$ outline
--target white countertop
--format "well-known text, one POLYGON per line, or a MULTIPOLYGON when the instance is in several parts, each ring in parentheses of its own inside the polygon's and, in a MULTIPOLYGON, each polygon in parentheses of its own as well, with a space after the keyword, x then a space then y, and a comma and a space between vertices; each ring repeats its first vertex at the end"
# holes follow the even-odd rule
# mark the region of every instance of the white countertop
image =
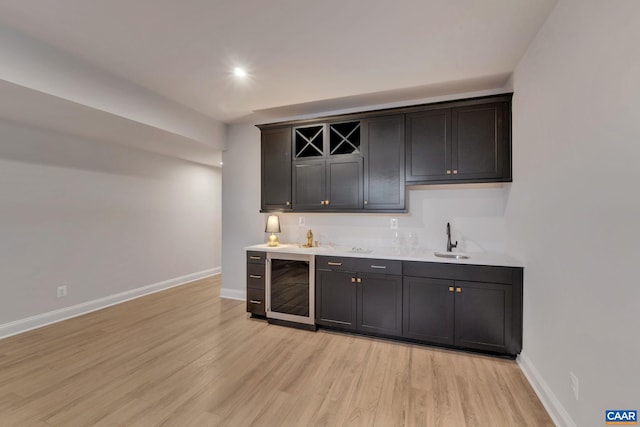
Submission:
POLYGON ((259 244, 250 246, 244 248, 248 251, 258 251, 332 256, 366 258, 391 259, 395 260, 429 262, 457 264, 498 266, 513 267, 524 267, 523 263, 507 255, 499 253, 483 252, 469 252, 465 254, 470 257, 467 259, 460 259, 437 257, 433 249, 418 248, 414 250, 407 248, 367 248, 366 250, 354 251, 352 247, 342 246, 324 246, 309 248, 302 247, 297 244, 281 244, 276 247, 270 247, 265 244, 259 244))

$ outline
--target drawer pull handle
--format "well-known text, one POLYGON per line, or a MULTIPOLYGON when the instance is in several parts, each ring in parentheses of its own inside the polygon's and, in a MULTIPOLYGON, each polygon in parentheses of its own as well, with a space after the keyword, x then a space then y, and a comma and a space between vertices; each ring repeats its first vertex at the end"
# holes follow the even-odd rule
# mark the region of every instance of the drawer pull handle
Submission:
POLYGON ((259 260, 262 258, 259 256, 250 256, 250 259, 255 260, 259 260))
POLYGON ((376 269, 385 269, 388 267, 385 265, 371 265, 371 268, 376 269))
POLYGON ((333 266, 342 266, 342 262, 329 262, 326 264, 333 266))
POLYGON ((256 279, 260 279, 263 277, 260 275, 249 275, 250 278, 256 279))
POLYGON ((250 300, 250 303, 253 304, 262 304, 262 301, 258 300, 250 300))

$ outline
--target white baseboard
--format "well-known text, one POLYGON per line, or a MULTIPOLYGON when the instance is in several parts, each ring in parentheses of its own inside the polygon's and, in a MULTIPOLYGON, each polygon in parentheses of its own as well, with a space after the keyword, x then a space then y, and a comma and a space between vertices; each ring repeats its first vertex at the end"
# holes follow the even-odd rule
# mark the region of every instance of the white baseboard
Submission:
POLYGON ((178 286, 203 278, 219 274, 221 273, 221 267, 206 270, 190 274, 134 289, 72 306, 37 315, 3 324, 0 324, 0 339, 4 338, 65 320, 95 311, 130 300, 178 286))
POLYGON ((577 426, 544 379, 542 377, 525 353, 521 353, 516 360, 522 371, 551 417, 555 425, 561 427, 577 427, 577 426))
POLYGON ((245 290, 241 290, 226 288, 221 288, 220 293, 220 297, 223 298, 230 299, 246 301, 246 292, 245 290))

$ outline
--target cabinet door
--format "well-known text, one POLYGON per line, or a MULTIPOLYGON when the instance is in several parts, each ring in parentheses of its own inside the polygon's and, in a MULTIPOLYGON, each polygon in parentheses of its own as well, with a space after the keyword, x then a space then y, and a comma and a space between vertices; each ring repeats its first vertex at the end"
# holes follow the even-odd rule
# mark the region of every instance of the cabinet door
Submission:
POLYGON ((453 180, 463 180, 510 179, 510 162, 509 125, 506 113, 509 104, 501 103, 490 103, 456 108, 452 108, 452 122, 453 180))
POLYGON ((291 209, 291 129, 287 127, 282 129, 276 129, 263 131, 261 135, 261 147, 262 197, 261 210, 287 210, 291 209))
POLYGON ((325 124, 318 124, 316 125, 312 125, 293 127, 293 138, 292 142, 293 150, 293 160, 301 160, 317 158, 324 158, 326 155, 326 139, 325 124))
POLYGON ((452 167, 450 137, 451 119, 451 109, 436 109, 406 115, 406 130, 407 134, 406 145, 406 182, 450 180, 452 167))
POLYGON ((454 341, 454 282, 450 280, 412 277, 405 277, 403 285, 403 336, 407 338, 416 339, 430 342, 453 345, 454 341))
POLYGON ((327 170, 326 199, 324 209, 362 209, 363 203, 363 182, 362 178, 363 160, 360 156, 351 156, 337 159, 327 160, 326 165, 327 170))
POLYGON ((504 353, 508 353, 508 344, 512 333, 511 329, 512 321, 512 289, 510 285, 474 282, 456 281, 455 306, 455 344, 459 346, 476 349, 504 353))
POLYGON ((316 323, 329 326, 333 326, 352 330, 356 330, 356 312, 357 308, 356 299, 357 295, 356 288, 356 283, 351 280, 356 277, 355 273, 336 271, 316 270, 316 323))
POLYGON ((358 284, 358 309, 357 326, 359 330, 365 332, 397 336, 402 335, 402 277, 398 276, 369 273, 359 273, 358 276, 361 280, 358 284))
POLYGON ((397 115, 363 120, 363 133, 365 160, 364 181, 364 210, 399 210, 405 208, 405 191, 404 172, 405 166, 404 115, 397 115))
POLYGON ((325 200, 325 160, 306 160, 293 163, 293 207, 297 210, 318 210, 325 205, 320 203, 325 200))

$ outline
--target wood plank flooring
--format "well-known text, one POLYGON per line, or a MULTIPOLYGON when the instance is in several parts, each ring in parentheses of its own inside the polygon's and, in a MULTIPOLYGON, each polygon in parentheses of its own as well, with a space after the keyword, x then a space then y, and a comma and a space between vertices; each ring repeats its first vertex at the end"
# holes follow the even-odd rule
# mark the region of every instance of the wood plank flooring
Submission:
POLYGON ((244 302, 219 299, 220 276, 215 276, 2 340, 0 340, 0 426, 374 426, 550 426, 554 425, 514 361, 325 331, 311 332, 276 326, 247 318, 244 302))

